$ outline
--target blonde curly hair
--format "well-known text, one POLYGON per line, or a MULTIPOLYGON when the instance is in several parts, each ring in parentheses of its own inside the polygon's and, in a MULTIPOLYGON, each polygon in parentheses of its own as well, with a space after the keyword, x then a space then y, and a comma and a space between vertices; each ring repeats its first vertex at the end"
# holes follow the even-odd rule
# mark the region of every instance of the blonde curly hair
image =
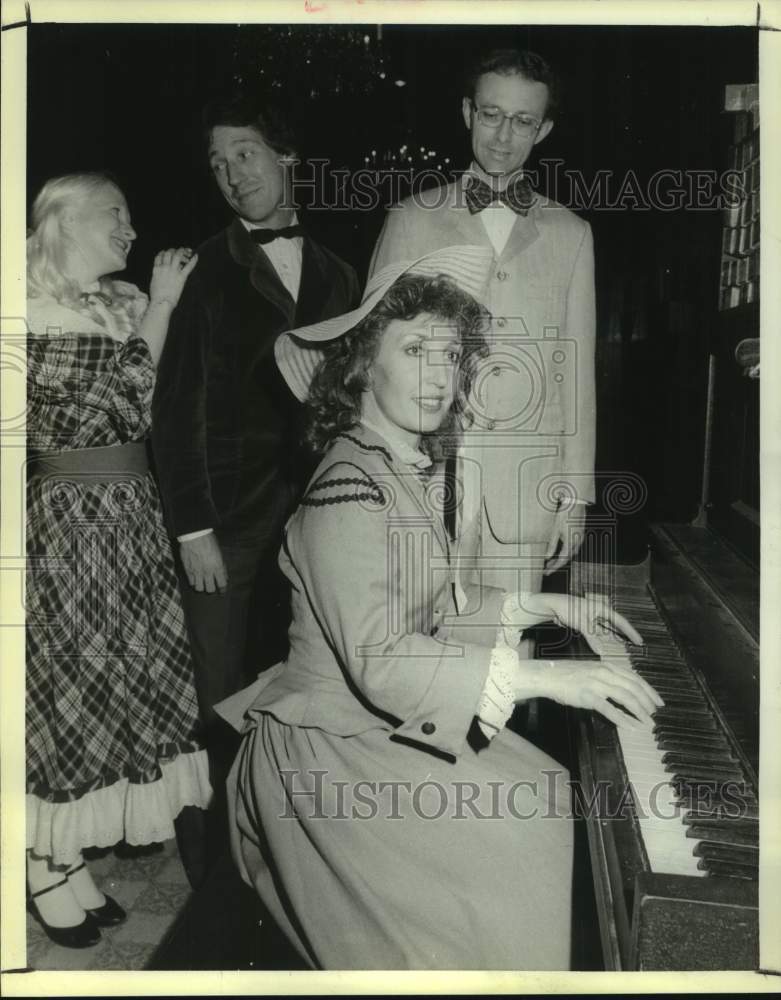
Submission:
MULTIPOLYGON (((97 172, 84 172, 52 178, 43 185, 32 206, 31 225, 27 239, 27 296, 32 299, 49 296, 61 304, 89 316, 102 325, 103 319, 82 296, 82 288, 66 273, 66 262, 71 240, 62 224, 66 210, 86 202, 106 186, 120 188, 110 175, 97 172)), ((139 296, 138 290, 132 284, 103 277, 100 281, 100 290, 106 298, 106 305, 110 312, 121 318, 138 311, 136 301, 139 296)))

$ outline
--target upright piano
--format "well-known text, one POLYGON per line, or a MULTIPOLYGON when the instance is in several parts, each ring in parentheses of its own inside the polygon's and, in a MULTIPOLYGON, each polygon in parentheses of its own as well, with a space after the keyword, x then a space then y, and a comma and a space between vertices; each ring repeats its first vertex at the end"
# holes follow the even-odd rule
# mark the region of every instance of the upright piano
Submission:
POLYGON ((609 634, 596 642, 601 657, 629 657, 633 668, 660 692, 666 705, 655 713, 653 733, 620 730, 596 713, 577 712, 578 781, 575 808, 585 817, 605 969, 618 970, 756 969, 758 965, 758 734, 759 694, 756 604, 749 599, 757 578, 735 553, 705 529, 689 526, 654 526, 649 560, 639 566, 613 567, 607 579, 604 566, 580 562, 576 587, 584 593, 605 592, 645 638, 644 647, 625 646, 609 634), (729 581, 744 594, 743 607, 724 599, 723 588, 729 581))

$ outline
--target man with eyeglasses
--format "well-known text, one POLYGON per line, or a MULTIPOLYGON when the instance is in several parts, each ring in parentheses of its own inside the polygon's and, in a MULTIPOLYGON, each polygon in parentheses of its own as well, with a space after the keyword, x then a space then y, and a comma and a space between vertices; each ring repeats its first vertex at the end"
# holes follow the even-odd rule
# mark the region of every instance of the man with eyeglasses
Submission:
POLYGON ((389 211, 372 259, 372 272, 395 260, 414 259, 437 248, 466 243, 491 246, 495 260, 486 304, 492 315, 488 354, 475 380, 455 471, 462 495, 450 530, 458 534, 463 567, 477 554, 483 582, 509 590, 540 590, 543 576, 566 565, 582 543, 586 505, 594 501, 595 401, 594 374, 595 322, 593 247, 590 225, 566 208, 534 191, 522 169, 533 148, 551 132, 558 88, 552 71, 542 57, 528 51, 496 50, 480 58, 470 74, 462 103, 463 118, 471 137, 473 161, 456 183, 417 193, 389 211))

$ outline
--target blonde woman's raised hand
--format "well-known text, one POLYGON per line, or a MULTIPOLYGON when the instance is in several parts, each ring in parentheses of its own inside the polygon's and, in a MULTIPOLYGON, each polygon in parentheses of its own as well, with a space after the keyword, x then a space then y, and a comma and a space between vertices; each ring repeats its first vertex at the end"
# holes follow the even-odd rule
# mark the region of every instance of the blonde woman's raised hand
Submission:
POLYGON ((188 277, 197 263, 198 256, 189 248, 182 247, 175 249, 167 249, 159 252, 155 257, 150 285, 150 300, 152 304, 167 302, 172 308, 176 306, 188 277))

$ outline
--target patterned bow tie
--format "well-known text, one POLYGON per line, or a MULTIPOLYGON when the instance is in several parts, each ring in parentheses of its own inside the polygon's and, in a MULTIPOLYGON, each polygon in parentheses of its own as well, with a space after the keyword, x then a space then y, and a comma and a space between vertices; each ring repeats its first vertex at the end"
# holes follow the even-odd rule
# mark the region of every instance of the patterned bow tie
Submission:
POLYGON ((479 178, 473 176, 469 186, 465 191, 465 198, 467 206, 471 214, 479 213, 495 201, 505 204, 515 213, 521 215, 526 215, 531 207, 536 203, 537 197, 526 177, 520 176, 508 184, 504 191, 493 190, 490 186, 479 178))
POLYGON ((251 238, 256 245, 263 245, 271 242, 277 239, 288 239, 304 235, 303 227, 299 224, 296 224, 278 229, 262 228, 249 230, 249 234, 251 238))

